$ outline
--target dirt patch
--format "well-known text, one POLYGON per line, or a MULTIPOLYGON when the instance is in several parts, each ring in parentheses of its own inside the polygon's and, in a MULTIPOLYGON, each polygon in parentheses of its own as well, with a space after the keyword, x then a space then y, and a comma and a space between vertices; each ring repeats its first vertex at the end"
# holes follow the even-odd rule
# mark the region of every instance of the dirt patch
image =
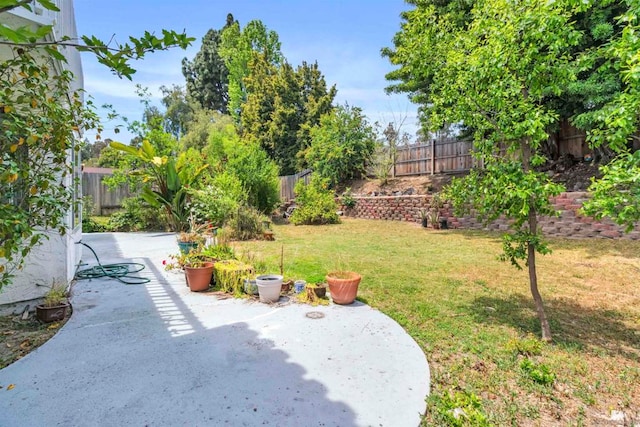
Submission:
MULTIPOLYGON (((53 337, 66 322, 68 317, 64 321, 45 324, 36 319, 34 314, 30 314, 28 319, 22 320, 21 316, 0 316, 0 369, 1 369, 18 360, 37 348, 53 337)), ((5 384, 0 384, 0 388, 8 386, 5 384)))
MULTIPOLYGON (((444 185, 448 184, 454 176, 464 176, 462 175, 437 174, 439 175, 431 175, 393 178, 384 183, 377 179, 353 180, 343 188, 339 189, 339 194, 349 186, 353 195, 368 196, 420 195, 429 194, 440 191, 444 185)), ((578 161, 571 156, 564 156, 556 161, 548 163, 539 170, 547 173, 553 181, 564 185, 567 192, 586 191, 590 184, 592 177, 598 178, 602 176, 599 170, 599 165, 591 162, 578 161)))

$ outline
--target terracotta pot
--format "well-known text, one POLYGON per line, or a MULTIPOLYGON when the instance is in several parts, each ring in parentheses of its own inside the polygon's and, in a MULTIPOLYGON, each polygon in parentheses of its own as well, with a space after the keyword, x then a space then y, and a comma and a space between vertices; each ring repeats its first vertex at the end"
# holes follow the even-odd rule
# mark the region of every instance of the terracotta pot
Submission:
POLYGON ((36 306, 36 317, 41 321, 45 323, 50 323, 55 321, 59 321, 64 319, 69 306, 68 302, 57 306, 47 307, 41 304, 36 306))
POLYGON ((187 283, 191 291, 194 292, 203 291, 208 289, 213 275, 213 262, 205 262, 202 267, 197 267, 185 266, 184 269, 187 280, 187 283))
POLYGON ((354 272, 348 272, 331 272, 326 276, 326 280, 329 286, 329 289, 333 302, 337 304, 346 305, 353 303, 356 297, 359 284, 361 280, 361 276, 354 272))

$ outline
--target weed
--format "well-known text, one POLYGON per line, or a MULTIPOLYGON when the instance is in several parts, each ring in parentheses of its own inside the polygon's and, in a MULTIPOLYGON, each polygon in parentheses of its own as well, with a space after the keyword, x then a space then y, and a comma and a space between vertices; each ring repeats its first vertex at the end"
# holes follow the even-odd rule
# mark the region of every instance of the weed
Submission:
POLYGON ((551 385, 555 380, 555 374, 551 372, 549 367, 541 363, 536 363, 527 358, 526 358, 521 361, 520 366, 522 370, 530 379, 539 384, 546 385, 551 385))

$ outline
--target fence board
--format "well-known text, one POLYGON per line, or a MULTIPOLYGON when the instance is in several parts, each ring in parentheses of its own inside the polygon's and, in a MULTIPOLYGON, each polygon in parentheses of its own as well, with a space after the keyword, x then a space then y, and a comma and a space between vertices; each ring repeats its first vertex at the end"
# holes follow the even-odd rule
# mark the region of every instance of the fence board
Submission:
POLYGON ((416 144, 398 148, 396 153, 395 176, 427 175, 430 174, 464 172, 470 170, 472 166, 472 159, 470 152, 472 145, 471 141, 462 141, 454 139, 442 139, 431 141, 425 144, 416 144))
POLYGON ((280 177, 280 198, 284 201, 293 200, 295 197, 294 189, 297 182, 302 179, 308 184, 310 179, 311 174, 311 170, 308 169, 293 175, 283 176, 280 177))
POLYGON ((112 189, 103 183, 104 178, 112 175, 112 171, 108 169, 101 169, 98 171, 84 170, 82 176, 82 192, 83 196, 91 196, 93 202, 94 214, 101 215, 105 215, 111 213, 115 210, 121 208, 123 200, 133 196, 129 189, 128 185, 122 185, 116 188, 112 189))

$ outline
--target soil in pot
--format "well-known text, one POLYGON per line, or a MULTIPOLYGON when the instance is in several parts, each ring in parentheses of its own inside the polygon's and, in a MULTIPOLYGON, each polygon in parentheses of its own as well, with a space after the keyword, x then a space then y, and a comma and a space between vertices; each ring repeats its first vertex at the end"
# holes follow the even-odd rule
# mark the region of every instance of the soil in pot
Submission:
POLYGON ((361 276, 354 272, 331 272, 326 277, 332 299, 335 304, 346 305, 353 303, 356 297, 359 284, 361 280, 361 276))
POLYGON ((203 266, 199 267, 195 267, 185 266, 184 268, 185 274, 187 278, 187 282, 191 291, 196 292, 207 290, 209 288, 213 273, 213 263, 209 262, 205 262, 203 266))

